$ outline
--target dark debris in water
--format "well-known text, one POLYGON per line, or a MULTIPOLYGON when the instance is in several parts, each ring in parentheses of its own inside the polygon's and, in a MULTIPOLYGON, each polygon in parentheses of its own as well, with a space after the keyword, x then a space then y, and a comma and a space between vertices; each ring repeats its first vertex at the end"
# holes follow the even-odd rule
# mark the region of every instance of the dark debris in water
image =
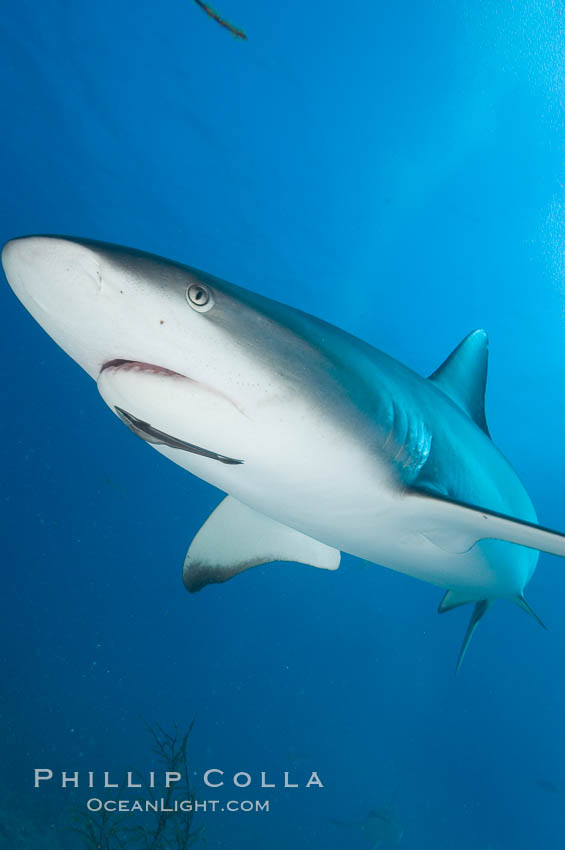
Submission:
POLYGON ((245 32, 229 23, 228 21, 223 18, 210 6, 202 0, 194 0, 199 7, 210 17, 220 25, 226 29, 236 38, 247 40, 247 36, 245 32))

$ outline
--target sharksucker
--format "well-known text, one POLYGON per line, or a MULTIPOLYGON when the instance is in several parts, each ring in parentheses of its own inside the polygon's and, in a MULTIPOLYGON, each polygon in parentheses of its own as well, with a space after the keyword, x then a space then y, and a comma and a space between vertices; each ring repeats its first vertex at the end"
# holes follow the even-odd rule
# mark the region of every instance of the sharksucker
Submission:
POLYGON ((146 442, 156 445, 163 445, 168 447, 185 451, 198 455, 216 460, 222 463, 231 465, 242 464, 243 460, 228 457, 176 438, 168 434, 137 418, 116 405, 115 410, 119 417, 135 435, 139 437, 146 442))
POLYGON ((271 561, 295 561, 327 570, 337 570, 342 551, 444 588, 440 612, 471 603, 474 609, 459 658, 459 667, 477 624, 496 599, 507 599, 541 623, 524 599, 524 589, 535 571, 540 550, 565 558, 565 535, 539 525, 535 510, 522 482, 491 440, 484 411, 489 340, 482 329, 470 333, 429 378, 422 377, 393 358, 320 319, 184 265, 132 249, 80 239, 40 236, 12 240, 3 247, 2 261, 8 281, 20 301, 46 331, 96 382, 101 396, 116 417, 157 451, 227 494, 193 538, 184 560, 183 581, 191 593, 271 561))
MULTIPOLYGON (((133 404, 151 394, 151 390, 157 380, 168 388, 164 396, 155 407, 154 415, 159 415, 168 398, 175 394, 175 388, 181 393, 185 393, 189 400, 194 392, 220 397, 223 401, 232 404, 231 399, 216 393, 212 387, 200 385, 191 378, 173 370, 146 362, 113 359, 103 365, 98 381, 101 392, 111 393, 113 388, 125 398, 131 398, 133 404)), ((108 402, 123 423, 137 436, 149 444, 176 449, 214 460, 227 465, 236 465, 243 464, 244 460, 230 456, 177 436, 136 415, 121 405, 108 402)))

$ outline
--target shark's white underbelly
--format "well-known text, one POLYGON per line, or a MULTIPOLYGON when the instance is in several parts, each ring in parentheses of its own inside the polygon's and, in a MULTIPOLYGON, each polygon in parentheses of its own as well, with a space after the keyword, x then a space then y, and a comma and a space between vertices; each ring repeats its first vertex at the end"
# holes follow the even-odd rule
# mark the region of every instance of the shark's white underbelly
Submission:
POLYGON ((233 465, 163 444, 154 447, 177 464, 255 510, 336 549, 443 587, 469 591, 470 598, 511 596, 521 591, 532 573, 536 555, 530 551, 501 541, 480 541, 471 547, 451 538, 449 528, 442 528, 441 517, 422 516, 417 503, 402 494, 388 467, 369 443, 374 434, 361 435, 355 427, 342 425, 339 417, 333 420, 319 413, 310 405, 294 398, 291 406, 284 401, 251 412, 234 404, 229 397, 180 376, 164 377, 161 372, 128 366, 104 370, 97 385, 110 407, 119 406, 166 433, 200 447, 243 461, 233 465))
POLYGON ((288 463, 283 477, 276 479, 267 475, 262 485, 242 467, 226 467, 205 458, 200 458, 160 445, 157 449, 172 460, 255 510, 341 551, 444 588, 466 590, 470 599, 510 597, 521 591, 533 572, 538 553, 503 541, 481 540, 466 551, 454 551, 441 537, 434 541, 435 525, 424 524, 407 500, 403 509, 403 496, 389 486, 385 478, 376 483, 351 474, 333 483, 331 474, 321 480, 308 474, 306 460, 299 469, 288 463))

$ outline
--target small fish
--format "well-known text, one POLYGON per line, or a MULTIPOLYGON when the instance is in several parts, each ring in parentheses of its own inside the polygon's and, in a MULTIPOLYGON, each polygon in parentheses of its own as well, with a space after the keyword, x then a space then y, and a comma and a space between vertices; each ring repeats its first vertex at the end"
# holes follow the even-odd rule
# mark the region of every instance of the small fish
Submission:
POLYGON ((235 37, 243 40, 247 40, 247 36, 244 31, 231 25, 229 22, 224 19, 214 10, 207 4, 202 1, 204 0, 194 0, 203 11, 220 25, 225 28, 235 37))

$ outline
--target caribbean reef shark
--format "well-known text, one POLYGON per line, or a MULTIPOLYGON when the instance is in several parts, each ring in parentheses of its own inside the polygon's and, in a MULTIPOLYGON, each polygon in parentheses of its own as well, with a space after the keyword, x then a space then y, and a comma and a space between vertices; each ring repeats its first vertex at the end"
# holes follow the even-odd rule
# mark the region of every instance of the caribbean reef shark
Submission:
POLYGON ((428 380, 378 350, 326 322, 195 269, 139 251, 81 239, 38 236, 12 240, 3 247, 2 264, 13 291, 40 325, 95 381, 106 404, 128 428, 174 462, 228 494, 194 537, 184 561, 183 579, 191 593, 212 582, 222 582, 251 567, 273 561, 295 561, 328 570, 338 569, 342 551, 445 588, 440 613, 470 602, 474 608, 459 658, 460 664, 477 623, 496 599, 509 599, 534 616, 522 595, 542 551, 565 557, 565 536, 538 525, 535 510, 521 481, 489 437, 484 410, 488 341, 482 329, 469 334, 428 380))
POLYGON ((404 833, 404 829, 395 808, 390 807, 372 809, 364 819, 355 821, 344 821, 337 819, 331 819, 332 823, 339 827, 347 827, 359 830, 365 839, 369 841, 372 850, 380 850, 380 848, 391 848, 400 846, 404 833))

